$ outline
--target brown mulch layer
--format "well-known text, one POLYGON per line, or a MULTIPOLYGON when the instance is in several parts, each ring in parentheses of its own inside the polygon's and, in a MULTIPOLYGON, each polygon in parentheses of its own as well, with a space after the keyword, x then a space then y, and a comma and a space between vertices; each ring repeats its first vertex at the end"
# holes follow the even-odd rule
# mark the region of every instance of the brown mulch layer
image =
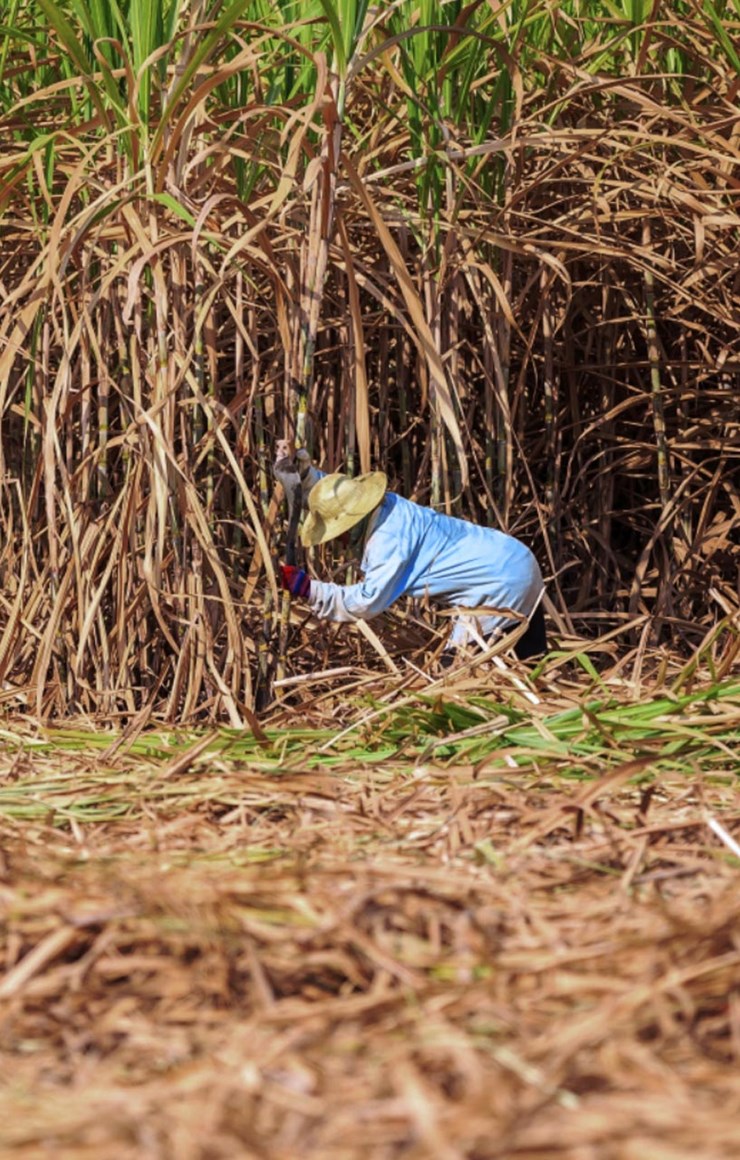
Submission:
MULTIPOLYGON (((139 777, 129 809, 102 820, 3 817, 0 821, 0 1151, 20 1157, 312 1160, 647 1160, 727 1160, 738 1155, 740 1108, 740 893, 737 865, 705 824, 706 810, 720 810, 737 833, 740 791, 695 775, 659 781, 652 796, 624 787, 582 812, 568 809, 580 787, 520 771, 490 776, 467 767, 342 765, 333 770, 262 768, 221 758, 163 783, 155 761, 87 754, 73 758, 79 777, 139 777)), ((47 752, 23 755, 21 774, 45 782, 64 759, 47 752)), ((20 775, 18 755, 2 758, 4 781, 20 775)))

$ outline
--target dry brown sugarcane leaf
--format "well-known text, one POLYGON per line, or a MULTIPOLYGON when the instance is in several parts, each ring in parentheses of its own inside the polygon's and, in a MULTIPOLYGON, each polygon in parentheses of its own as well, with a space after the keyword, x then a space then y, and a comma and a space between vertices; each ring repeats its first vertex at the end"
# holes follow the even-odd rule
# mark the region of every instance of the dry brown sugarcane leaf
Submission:
POLYGON ((67 561, 63 576, 55 587, 49 617, 44 626, 43 636, 39 645, 29 682, 36 691, 36 716, 43 719, 43 701, 46 684, 46 675, 49 671, 52 654, 58 644, 57 633, 61 619, 64 615, 67 594, 72 587, 75 573, 74 560, 67 561))
MULTIPOLYGON (((170 235, 155 242, 148 240, 141 247, 143 251, 134 263, 130 270, 127 281, 127 293, 123 311, 123 321, 129 324, 136 304, 139 300, 140 281, 144 268, 149 265, 152 269, 153 273, 157 264, 154 259, 158 258, 167 250, 183 242, 189 241, 191 236, 189 232, 182 232, 170 235)), ((168 298, 167 289, 160 270, 159 277, 155 274, 161 298, 168 298)))
MULTIPOLYGON (((126 497, 125 492, 121 492, 115 502, 101 533, 95 532, 99 549, 105 544, 109 557, 102 576, 96 590, 84 608, 84 617, 80 630, 75 666, 76 670, 80 670, 84 653, 93 623, 97 615, 113 570, 118 560, 121 549, 121 536, 119 530, 115 534, 111 548, 108 535, 117 520, 121 508, 126 497)), ((96 560, 92 559, 89 573, 94 577, 96 560)))
POLYGON ((389 229, 358 175, 349 157, 345 154, 343 161, 350 183, 365 207, 381 240, 385 252, 393 268, 415 329, 415 338, 427 361, 440 414, 453 440, 460 465, 462 485, 466 486, 468 482, 468 465, 461 434, 443 364, 425 317, 423 305, 414 287, 400 251, 389 229))
MULTIPOLYGON (((30 548, 30 535, 25 507, 19 493, 19 505, 23 526, 23 546, 20 573, 18 577, 17 590, 13 604, 7 614, 7 618, 0 641, 0 684, 4 681, 8 667, 12 664, 12 655, 11 651, 15 639, 23 626, 22 610, 27 604, 27 598, 26 586, 29 564, 32 554, 30 548)), ((14 485, 20 492, 20 484, 17 480, 14 485)))
POLYGON ((411 1062, 405 1061, 392 1066, 393 1079, 403 1094, 403 1098, 408 1108, 411 1121, 424 1145, 425 1152, 430 1160, 460 1160, 460 1153, 457 1146, 452 1144, 441 1127, 436 1105, 440 1102, 424 1082, 419 1069, 412 1067, 411 1062))
POLYGON ((244 732, 245 726, 235 700, 229 688, 214 662, 212 649, 206 649, 205 664, 215 683, 226 707, 231 727, 244 732))
MULTIPOLYGON (((179 653, 179 648, 161 606, 160 596, 163 591, 161 581, 165 565, 164 548, 165 536, 161 520, 162 510, 166 510, 166 502, 157 504, 157 487, 155 478, 155 484, 150 495, 145 517, 144 553, 141 568, 152 610, 164 639, 176 657, 179 653)), ((159 490, 163 492, 163 484, 160 479, 159 490)))
POLYGON ((554 828, 563 824, 565 810, 585 810, 605 792, 612 792, 643 770, 654 764, 655 758, 649 756, 624 763, 598 780, 590 784, 578 794, 550 811, 518 844, 523 848, 541 840, 554 828))
POLYGON ((67 181, 48 234, 48 243, 26 274, 16 292, 20 299, 32 285, 36 288, 21 310, 19 317, 9 312, 8 323, 12 327, 7 344, 0 354, 0 414, 3 410, 8 376, 15 358, 22 348, 22 344, 50 288, 58 285, 58 258, 64 223, 72 199, 84 181, 85 156, 67 181))
POLYGON ((377 635, 366 620, 359 619, 354 623, 357 629, 371 644, 375 650, 382 659, 384 664, 391 672, 398 673, 398 668, 385 647, 379 639, 377 635))
MULTIPOLYGON (((651 555, 664 530, 670 526, 680 512, 682 505, 688 501, 684 494, 688 489, 694 478, 701 470, 698 466, 678 484, 674 494, 664 508, 658 521, 642 551, 636 565, 630 591, 630 601, 629 608, 631 613, 636 612, 640 597, 640 591, 643 584, 651 555)), ((714 475, 718 481, 721 470, 721 466, 714 475)))
MULTIPOLYGON (((465 274, 474 286, 474 281, 470 277, 469 271, 477 270, 483 275, 493 291, 495 298, 509 325, 515 330, 519 328, 510 303, 498 276, 488 262, 476 260, 471 241, 463 236, 461 243, 465 261, 465 274)), ((491 328, 490 320, 487 313, 482 313, 482 320, 488 332, 491 328)), ((476 300, 479 301, 479 291, 476 295, 476 300)))
POLYGON ((191 663, 194 637, 198 631, 198 625, 193 623, 193 617, 188 625, 181 641, 179 654, 177 658, 168 696, 167 705, 164 711, 164 717, 167 722, 178 718, 178 708, 184 688, 185 694, 181 717, 186 722, 190 719, 191 713, 200 690, 200 682, 192 680, 191 663))
MULTIPOLYGON (((210 414, 213 424, 214 434, 222 449, 240 489, 248 510, 259 549, 262 554, 262 561, 265 565, 269 582, 276 602, 278 598, 277 584, 271 562, 269 548, 258 512, 241 469, 231 448, 226 440, 210 401, 202 395, 191 371, 185 367, 185 377, 195 396, 203 409, 210 414)), ((186 487, 191 487, 189 481, 185 480, 186 487)))
POLYGON ((355 417, 357 437, 360 455, 361 473, 368 473, 371 469, 369 393, 364 353, 365 347, 365 337, 357 282, 354 275, 351 247, 345 224, 341 215, 338 219, 338 228, 344 254, 353 338, 353 356, 356 400, 355 405, 355 417))
MULTIPOLYGON (((314 363, 320 319, 323 307, 330 239, 333 233, 336 202, 336 183, 342 128, 342 124, 337 112, 337 77, 331 76, 324 80, 322 113, 324 124, 321 145, 322 164, 312 188, 309 223, 300 248, 299 325, 294 326, 290 373, 294 382, 299 384, 304 393, 309 391, 314 379, 314 363)), ((299 408, 291 417, 291 421, 296 427, 296 434, 304 439, 304 433, 297 428, 304 414, 299 408)))
MULTIPOLYGON (((51 280, 48 275, 39 279, 37 274, 34 278, 36 289, 28 300, 21 308, 18 314, 8 313, 8 322, 11 328, 7 338, 3 343, 3 348, 0 352, 0 414, 4 410, 8 379, 16 358, 24 352, 24 344, 39 311, 46 301, 51 280)), ((0 339, 5 338, 0 333, 0 339)))
POLYGON ((281 133, 281 138, 283 142, 289 139, 288 156, 274 193, 268 205, 267 213, 269 217, 274 217, 291 192, 295 191, 298 164, 303 154, 305 138, 325 97, 328 75, 327 61, 323 52, 317 52, 313 56, 317 74, 315 92, 312 101, 292 114, 281 133))
MULTIPOLYGON (((178 473, 189 501, 186 510, 186 518, 193 529, 212 570, 220 591, 222 604, 228 627, 231 650, 231 658, 239 669, 242 655, 241 638, 230 589, 218 556, 206 516, 202 508, 199 497, 192 483, 185 476, 172 456, 159 428, 152 424, 149 415, 143 416, 151 426, 153 434, 161 449, 163 461, 167 460, 178 473)), ((193 389, 202 405, 208 406, 207 402, 198 390, 196 385, 192 383, 193 389)), ((238 469, 232 452, 227 448, 232 460, 232 467, 238 469)), ((150 587, 150 595, 158 601, 158 594, 150 587)), ((176 654, 179 650, 172 639, 173 650, 176 654)), ((216 432, 224 437, 217 427, 216 432)))
POLYGON ((14 967, 9 970, 0 982, 0 1001, 8 999, 22 991, 28 981, 50 961, 62 953, 78 939, 78 930, 71 926, 64 926, 53 931, 47 935, 14 967))
POLYGON ((278 294, 278 309, 285 309, 285 304, 290 301, 290 296, 276 259, 268 240, 262 236, 261 222, 259 226, 255 225, 233 243, 222 259, 219 274, 224 279, 237 260, 245 254, 254 261, 258 268, 266 270, 278 294), (251 243, 255 235, 259 243, 259 248, 251 243))
MULTIPOLYGON (((251 601, 259 581, 262 566, 264 558, 270 560, 270 553, 264 554, 258 543, 255 548, 243 592, 243 601, 246 605, 251 601)), ((265 528, 269 535, 272 531, 279 513, 280 501, 276 492, 271 498, 269 508, 265 518, 265 528)), ((275 589, 274 598, 277 599, 277 589, 275 589)))
POLYGON ((180 147, 188 127, 188 122, 194 120, 194 115, 205 102, 210 93, 226 81, 236 72, 253 67, 260 58, 260 39, 256 38, 254 43, 235 54, 231 60, 210 72, 210 75, 200 82, 188 98, 182 111, 174 122, 169 125, 167 133, 160 132, 151 155, 151 162, 155 168, 156 176, 156 186, 159 191, 165 188, 168 171, 176 152, 180 147))
MULTIPOLYGON (((107 187, 99 196, 87 202, 83 209, 69 219, 66 224, 67 243, 65 247, 65 255, 60 265, 60 273, 64 274, 71 258, 78 253, 82 242, 94 232, 94 236, 100 238, 101 227, 98 221, 102 209, 108 206, 112 220, 102 228, 108 241, 114 240, 119 243, 127 241, 126 233, 121 224, 115 218, 116 201, 121 194, 130 193, 135 186, 143 181, 143 177, 132 178, 127 176, 107 187)), ((106 248, 98 248, 99 255, 104 258, 106 266, 111 260, 110 251, 106 248)), ((114 135, 109 138, 108 144, 115 148, 116 140, 114 135)), ((98 295, 93 295, 92 301, 95 301, 98 295)))
MULTIPOLYGON (((402 309, 400 303, 391 296, 390 288, 384 289, 362 266, 353 255, 354 275, 358 286, 367 291, 382 306, 404 331, 415 344, 417 340, 412 323, 402 309)), ((337 250, 332 256, 334 265, 346 273, 346 266, 343 250, 337 250)))

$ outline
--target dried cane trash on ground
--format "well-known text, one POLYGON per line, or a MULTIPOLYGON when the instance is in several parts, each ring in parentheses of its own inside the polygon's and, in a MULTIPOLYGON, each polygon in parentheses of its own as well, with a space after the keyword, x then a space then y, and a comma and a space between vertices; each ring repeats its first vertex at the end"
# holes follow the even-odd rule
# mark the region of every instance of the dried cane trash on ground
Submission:
POLYGON ((0 1151, 20 1157, 312 1160, 645 1160, 729 1160, 737 1155, 740 1112, 740 861, 731 848, 740 838, 740 682, 699 680, 685 670, 653 691, 602 678, 600 687, 556 668, 525 684, 532 701, 500 671, 417 688, 378 685, 363 706, 323 699, 279 703, 257 737, 227 730, 189 738, 151 730, 122 742, 108 731, 39 728, 6 721, 0 768, 0 903, 3 933, 0 984, 0 1151))

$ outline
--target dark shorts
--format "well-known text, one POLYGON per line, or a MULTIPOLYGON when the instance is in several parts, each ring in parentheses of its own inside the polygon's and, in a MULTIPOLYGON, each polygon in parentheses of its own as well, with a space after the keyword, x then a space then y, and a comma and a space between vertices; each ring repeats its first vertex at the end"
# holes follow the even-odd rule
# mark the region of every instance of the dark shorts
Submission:
POLYGON ((532 616, 525 632, 514 647, 514 653, 518 659, 524 660, 543 655, 547 652, 547 642, 544 612, 541 604, 539 604, 532 616))

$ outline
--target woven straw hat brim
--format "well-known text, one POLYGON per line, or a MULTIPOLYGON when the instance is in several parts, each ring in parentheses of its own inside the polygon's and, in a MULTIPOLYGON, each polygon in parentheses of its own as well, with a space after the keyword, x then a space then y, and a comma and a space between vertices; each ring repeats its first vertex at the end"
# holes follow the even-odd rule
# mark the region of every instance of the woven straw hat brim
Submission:
POLYGON ((387 489, 387 478, 384 472, 371 472, 353 479, 339 473, 326 476, 316 483, 309 494, 308 501, 309 513, 302 528, 301 539, 304 546, 309 547, 330 541, 356 525, 381 502, 387 489), (341 486, 341 496, 337 492, 341 486))

